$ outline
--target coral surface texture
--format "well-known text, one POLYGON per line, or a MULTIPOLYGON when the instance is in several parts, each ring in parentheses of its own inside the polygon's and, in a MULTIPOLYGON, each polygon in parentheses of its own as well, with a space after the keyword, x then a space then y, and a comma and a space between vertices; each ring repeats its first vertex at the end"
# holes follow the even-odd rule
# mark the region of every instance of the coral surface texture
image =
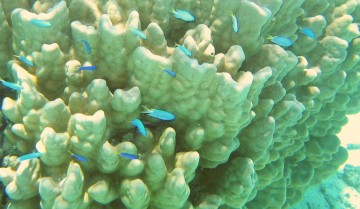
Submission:
POLYGON ((318 184, 335 173, 348 156, 336 135, 347 122, 347 115, 360 112, 360 0, 15 0, 0 0, 0 76, 1 116, 0 156, 2 163, 0 169, 0 208, 19 209, 215 209, 288 209, 301 200, 307 188, 318 184))

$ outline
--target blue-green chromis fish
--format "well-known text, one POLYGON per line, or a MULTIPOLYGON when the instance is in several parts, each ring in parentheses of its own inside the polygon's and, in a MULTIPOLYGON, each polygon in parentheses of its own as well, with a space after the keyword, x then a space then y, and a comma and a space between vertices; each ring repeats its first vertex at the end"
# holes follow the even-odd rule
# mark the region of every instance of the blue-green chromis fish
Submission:
POLYGON ((120 153, 119 156, 130 159, 134 160, 132 159, 137 159, 139 158, 135 155, 128 153, 120 153))
POLYGON ((22 156, 17 159, 18 162, 23 162, 21 161, 29 160, 33 159, 38 158, 43 154, 39 152, 35 152, 33 153, 27 154, 22 156))
POLYGON ((85 40, 81 40, 81 41, 84 45, 87 53, 90 54, 91 52, 91 48, 89 43, 85 40))
POLYGON ((147 38, 147 36, 140 30, 135 28, 131 28, 130 31, 134 34, 138 36, 140 38, 146 40, 147 38))
POLYGON ((292 45, 293 43, 293 41, 287 37, 281 36, 275 36, 273 37, 269 35, 268 36, 267 40, 268 39, 272 42, 281 46, 288 47, 292 45))
POLYGON ((190 57, 192 56, 192 54, 187 48, 182 45, 176 44, 176 48, 177 47, 185 54, 190 57))
POLYGON ((49 21, 43 20, 31 19, 30 22, 35 25, 39 27, 46 28, 48 28, 52 26, 52 25, 49 21))
POLYGON ((232 26, 235 33, 238 33, 239 28, 238 27, 238 23, 237 18, 231 11, 230 14, 232 21, 232 26))
POLYGON ((18 59, 22 62, 26 64, 31 67, 33 67, 34 66, 33 62, 28 59, 25 57, 21 55, 18 56, 16 55, 13 56, 16 57, 18 59))
POLYGON ((172 7, 171 13, 173 13, 174 17, 175 17, 179 19, 183 20, 187 22, 190 22, 195 21, 195 17, 190 13, 184 10, 174 10, 172 7))
POLYGON ((176 119, 175 115, 169 112, 163 110, 153 109, 149 109, 145 106, 143 106, 145 110, 145 111, 141 112, 147 114, 152 117, 162 120, 167 121, 175 120, 176 119))
POLYGON ((307 37, 312 38, 314 39, 316 36, 312 29, 311 29, 307 27, 301 27, 300 29, 301 33, 302 33, 307 36, 307 37))
POLYGON ((69 151, 69 152, 73 158, 74 158, 79 161, 83 162, 87 162, 89 160, 87 158, 73 153, 69 151))
POLYGON ((139 119, 136 118, 132 120, 131 123, 132 125, 136 127, 138 131, 141 135, 145 136, 147 135, 146 130, 143 124, 139 119))
POLYGON ((8 82, 3 80, 0 80, 3 85, 11 89, 16 90, 22 90, 23 88, 23 87, 15 83, 8 82))
POLYGON ((159 66, 162 70, 168 74, 173 77, 176 77, 176 73, 172 71, 169 69, 167 69, 161 66, 159 66))
POLYGON ((84 70, 91 71, 95 71, 96 70, 96 66, 82 66, 77 69, 79 70, 84 70))
POLYGON ((168 69, 163 69, 163 71, 170 75, 170 76, 175 77, 176 77, 176 73, 168 69))

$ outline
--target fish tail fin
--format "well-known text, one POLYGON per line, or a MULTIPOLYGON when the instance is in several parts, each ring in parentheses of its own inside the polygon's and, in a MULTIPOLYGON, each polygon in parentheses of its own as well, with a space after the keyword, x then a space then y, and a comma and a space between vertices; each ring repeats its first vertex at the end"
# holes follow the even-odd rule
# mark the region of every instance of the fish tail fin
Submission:
POLYGON ((269 40, 270 40, 274 37, 269 34, 268 33, 266 39, 269 40))
POLYGON ((173 8, 172 7, 170 12, 172 13, 176 13, 175 9, 173 8))
POLYGON ((141 106, 144 108, 144 112, 143 110, 142 113, 151 113, 152 111, 144 105, 141 106))
POLYGON ((232 11, 230 9, 229 13, 230 17, 233 17, 234 15, 232 11))

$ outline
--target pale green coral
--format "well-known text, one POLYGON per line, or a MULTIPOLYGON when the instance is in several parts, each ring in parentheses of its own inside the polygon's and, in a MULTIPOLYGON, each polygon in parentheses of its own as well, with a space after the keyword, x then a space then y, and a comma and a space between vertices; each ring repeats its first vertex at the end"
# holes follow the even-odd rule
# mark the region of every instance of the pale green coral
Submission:
POLYGON ((63 133, 56 133, 53 128, 48 127, 46 128, 45 128, 40 137, 40 141, 36 143, 36 149, 43 154, 41 157, 43 163, 49 166, 59 166, 63 164, 67 161, 68 161, 69 156, 69 152, 68 152, 70 144, 70 136, 67 132, 63 133))
POLYGON ((37 195, 38 193, 38 181, 40 177, 40 164, 39 160, 35 160, 33 161, 26 161, 20 165, 16 171, 15 177, 12 180, 6 187, 6 193, 10 198, 15 200, 28 199, 37 195))
POLYGON ((148 194, 148 189, 146 185, 140 179, 136 179, 134 180, 124 180, 121 184, 120 193, 120 197, 122 201, 127 208, 134 209, 143 209, 148 208, 149 202, 150 202, 150 198, 148 194))
POLYGON ((84 181, 84 176, 79 165, 75 163, 70 163, 69 167, 66 174, 66 178, 59 183, 53 182, 51 178, 49 179, 45 179, 40 182, 40 186, 39 191, 41 196, 45 201, 41 203, 44 209, 45 208, 67 209, 74 208, 78 208, 80 209, 87 208, 91 201, 90 200, 87 193, 83 193, 84 181), (46 200, 48 203, 48 207, 46 204, 46 200), (57 188, 60 186, 62 188, 57 188))
POLYGON ((0 180, 6 188, 8 208, 32 208, 40 203, 41 208, 167 208, 287 208, 299 201, 307 188, 320 182, 335 172, 337 168, 348 156, 335 135, 347 121, 346 115, 360 112, 359 86, 360 82, 359 64, 360 58, 359 20, 360 2, 356 0, 340 1, 327 0, 311 1, 250 0, 232 1, 133 1, 129 0, 91 1, 80 0, 38 1, 31 4, 27 1, 1 1, 0 6, 0 74, 3 79, 15 82, 23 87, 22 91, 2 93, 2 112, 8 123, 0 140, 5 155, 0 174, 0 180), (172 112, 177 119, 168 123, 142 113, 143 106, 172 112), (186 23, 174 17, 170 8, 186 10, 195 16, 195 21, 186 23), (295 43, 286 49, 265 39, 268 35, 288 37, 295 43), (36 151, 41 153, 41 158, 17 163, 18 156, 36 151), (143 137, 130 122, 136 117, 144 122, 147 135, 143 137), (52 26, 46 29, 30 22, 32 18, 49 21, 52 26), (233 13, 239 22, 239 33, 234 33, 229 13, 233 13), (12 59, 12 55, 21 55, 34 62, 34 67, 28 66, 19 59, 12 59), (308 27, 316 34, 314 39, 299 32, 301 27, 308 27), (190 57, 174 46, 178 42, 193 53, 190 57), (131 32, 135 28, 141 30, 148 37, 145 41, 131 32), (80 70, 79 66, 97 66, 95 71, 80 70), (164 72, 162 67, 176 73, 176 78, 164 72), (120 153, 132 154, 134 159, 124 158, 120 153), (90 44, 91 52, 87 51, 84 41, 90 44))

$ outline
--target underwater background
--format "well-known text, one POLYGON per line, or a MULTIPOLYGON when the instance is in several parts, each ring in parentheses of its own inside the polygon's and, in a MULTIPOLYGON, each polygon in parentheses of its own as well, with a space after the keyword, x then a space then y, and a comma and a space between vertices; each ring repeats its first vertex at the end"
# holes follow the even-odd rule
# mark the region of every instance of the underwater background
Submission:
POLYGON ((360 208, 360 203, 359 199, 360 195, 359 183, 360 177, 360 153, 359 144, 360 142, 358 133, 360 133, 358 129, 360 121, 360 114, 348 116, 349 121, 342 129, 338 136, 341 140, 341 144, 348 149, 349 156, 346 162, 342 165, 340 167, 337 173, 326 180, 318 186, 310 188, 306 191, 303 200, 293 207, 293 209, 309 208, 349 208, 353 209, 360 208))
POLYGON ((344 126, 360 112, 360 0, 71 0, 0 0, 0 95, 1 99, 0 172, 0 208, 21 209, 101 209, 119 208, 140 209, 192 209, 219 208, 223 209, 294 208, 358 208, 360 180, 358 122, 349 123, 350 131, 344 126))

